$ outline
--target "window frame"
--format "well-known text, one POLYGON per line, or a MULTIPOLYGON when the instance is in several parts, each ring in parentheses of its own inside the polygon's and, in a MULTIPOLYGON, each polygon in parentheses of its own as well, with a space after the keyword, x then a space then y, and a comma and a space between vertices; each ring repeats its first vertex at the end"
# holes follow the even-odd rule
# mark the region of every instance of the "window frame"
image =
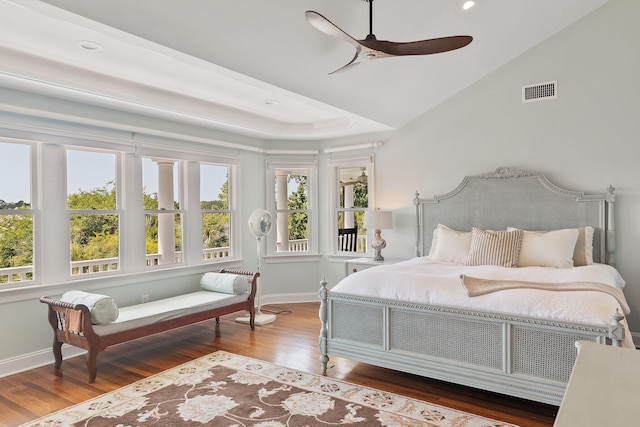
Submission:
MULTIPOLYGON (((177 175, 178 183, 172 183, 178 189, 179 195, 174 195, 172 203, 177 200, 179 207, 178 209, 168 209, 159 207, 156 209, 146 209, 142 205, 142 212, 144 216, 145 230, 145 270, 151 270, 169 268, 186 265, 185 237, 185 216, 187 212, 185 208, 184 182, 185 164, 183 160, 165 156, 148 156, 146 155, 141 157, 141 161, 148 159, 155 163, 157 159, 173 163, 173 167, 178 167, 177 172, 172 169, 172 177, 177 175), (158 225, 161 214, 172 214, 175 224, 175 215, 180 215, 180 234, 181 238, 180 245, 180 255, 178 261, 164 264, 160 263, 149 263, 149 256, 158 254, 147 254, 146 247, 146 219, 147 215, 158 215, 158 225)), ((144 176, 142 182, 142 192, 144 196, 144 176)), ((158 187, 158 200, 160 190, 158 187)), ((141 169, 144 171, 144 164, 141 169)), ((159 169, 157 174, 160 175, 159 169)))
POLYGON ((209 271, 215 263, 215 268, 240 268, 242 261, 242 233, 246 230, 239 218, 239 177, 241 155, 235 151, 226 152, 224 148, 219 151, 205 147, 169 145, 166 141, 132 136, 125 139, 95 132, 83 133, 62 131, 55 133, 21 129, 13 130, 0 127, 0 141, 30 145, 31 210, 33 215, 33 280, 0 285, 0 290, 7 299, 39 298, 43 293, 53 294, 71 288, 89 291, 103 287, 107 284, 111 287, 126 286, 142 280, 164 279, 209 271), (116 175, 117 209, 119 216, 119 270, 97 274, 71 275, 70 235, 67 194, 67 149, 114 153, 119 159, 116 175), (183 218, 183 263, 166 269, 147 269, 144 262, 145 252, 144 212, 142 202, 142 156, 154 158, 167 158, 183 162, 185 166, 181 172, 182 208, 187 211, 183 218), (199 172, 198 165, 200 161, 230 166, 229 187, 232 229, 232 256, 216 262, 203 262, 202 249, 202 227, 199 196, 199 172))
POLYGON ((21 288, 36 285, 40 282, 40 268, 38 263, 39 255, 37 250, 39 243, 38 235, 40 215, 38 209, 38 199, 37 184, 39 175, 37 165, 37 156, 34 154, 37 148, 35 142, 28 140, 0 136, 0 144, 13 144, 26 146, 28 150, 28 158, 27 162, 29 169, 29 199, 30 209, 23 209, 19 210, 11 209, 0 209, 0 215, 5 216, 17 215, 22 216, 30 216, 32 228, 32 241, 31 252, 32 262, 30 268, 31 279, 25 279, 23 275, 20 280, 12 281, 10 276, 20 274, 26 275, 30 272, 20 273, 12 273, 7 275, 7 282, 0 284, 2 289, 21 288))
POLYGON ((237 249, 239 242, 238 236, 241 232, 237 222, 236 196, 235 192, 237 176, 237 165, 219 161, 202 161, 198 163, 198 199, 200 219, 200 228, 201 236, 203 229, 202 218, 206 213, 221 214, 229 214, 229 253, 228 257, 218 258, 214 257, 207 259, 205 255, 202 239, 200 239, 203 263, 209 264, 213 264, 238 258, 237 253, 239 253, 237 249), (200 187, 202 183, 200 172, 203 165, 220 166, 225 166, 227 169, 227 201, 228 207, 225 209, 203 209, 201 205, 200 187))
MULTIPOLYGON (((277 159, 267 160, 266 173, 266 209, 272 216, 272 230, 266 237, 267 247, 265 258, 266 262, 277 260, 284 262, 291 262, 311 260, 317 260, 319 256, 318 231, 319 227, 318 198, 318 160, 305 160, 277 159), (276 177, 279 171, 307 171, 307 207, 306 211, 308 215, 308 249, 304 252, 286 252, 277 250, 277 216, 278 210, 276 206, 276 177)), ((285 212, 291 212, 287 208, 285 212)))
MULTIPOLYGON (((332 159, 328 160, 327 164, 329 175, 329 207, 330 217, 328 223, 330 233, 328 254, 333 258, 342 259, 364 257, 369 257, 373 255, 373 250, 367 243, 365 252, 359 252, 341 251, 337 249, 339 244, 338 237, 338 216, 340 212, 344 212, 363 209, 368 210, 375 205, 375 195, 373 190, 375 187, 375 175, 374 171, 375 163, 375 158, 373 152, 372 154, 332 159), (340 179, 339 174, 340 170, 345 168, 365 168, 365 172, 368 180, 367 184, 368 204, 368 208, 344 208, 340 206, 340 179)), ((370 242, 373 236, 373 230, 366 230, 367 242, 370 242)))
POLYGON ((84 279, 88 277, 94 278, 122 273, 123 269, 122 262, 123 258, 122 247, 123 249, 122 237, 123 213, 122 204, 123 176, 122 172, 123 166, 123 153, 119 151, 103 148, 85 147, 76 145, 64 146, 66 175, 64 191, 67 197, 65 198, 64 203, 67 219, 69 237, 67 246, 69 255, 69 280, 75 280, 84 279), (69 151, 79 151, 110 154, 114 156, 114 161, 115 165, 114 172, 116 198, 115 199, 115 209, 69 209, 68 202, 68 189, 67 184, 69 168, 68 159, 68 155, 69 151), (71 255, 71 215, 116 215, 118 227, 118 247, 117 268, 112 269, 109 265, 105 271, 99 266, 99 271, 95 272, 73 274, 73 263, 71 255))

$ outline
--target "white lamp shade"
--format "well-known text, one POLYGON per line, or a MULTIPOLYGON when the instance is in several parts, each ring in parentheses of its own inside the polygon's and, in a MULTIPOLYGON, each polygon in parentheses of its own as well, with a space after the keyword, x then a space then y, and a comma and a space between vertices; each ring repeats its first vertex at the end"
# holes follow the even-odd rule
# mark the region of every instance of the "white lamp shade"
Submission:
POLYGON ((392 211, 385 211, 377 210, 375 211, 365 211, 364 220, 364 227, 368 229, 391 229, 393 225, 392 216, 392 211))

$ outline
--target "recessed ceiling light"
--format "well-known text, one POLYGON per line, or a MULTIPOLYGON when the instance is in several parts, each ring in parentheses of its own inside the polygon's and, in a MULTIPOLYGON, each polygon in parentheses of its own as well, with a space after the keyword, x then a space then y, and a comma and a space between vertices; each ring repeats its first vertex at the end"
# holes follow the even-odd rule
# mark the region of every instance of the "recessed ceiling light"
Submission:
POLYGON ((468 10, 469 9, 475 5, 475 1, 471 0, 467 0, 463 5, 463 8, 464 10, 468 10))
POLYGON ((98 43, 91 41, 85 40, 80 41, 76 42, 76 45, 85 50, 92 51, 98 51, 103 49, 102 45, 98 43))

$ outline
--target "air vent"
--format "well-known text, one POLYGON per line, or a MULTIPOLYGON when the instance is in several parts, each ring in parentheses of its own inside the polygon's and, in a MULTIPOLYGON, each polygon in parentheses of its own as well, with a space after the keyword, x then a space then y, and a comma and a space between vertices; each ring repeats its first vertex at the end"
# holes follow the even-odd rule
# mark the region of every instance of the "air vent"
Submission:
POLYGON ((548 82, 540 83, 530 85, 522 86, 522 102, 525 103, 553 99, 557 98, 557 81, 552 81, 548 82))

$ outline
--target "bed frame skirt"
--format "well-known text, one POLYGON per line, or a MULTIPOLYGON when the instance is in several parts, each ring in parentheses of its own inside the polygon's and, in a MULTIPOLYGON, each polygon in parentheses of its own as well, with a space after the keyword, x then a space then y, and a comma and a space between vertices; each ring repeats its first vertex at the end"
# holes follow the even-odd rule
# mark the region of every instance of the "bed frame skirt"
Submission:
POLYGON ((324 374, 327 368, 329 354, 400 371, 554 405, 560 405, 577 353, 574 343, 578 340, 587 340, 604 344, 612 337, 617 338, 623 334, 622 317, 612 316, 612 325, 603 327, 579 325, 484 312, 333 293, 326 290, 327 282, 323 279, 319 293, 321 301, 320 314, 322 325, 319 338, 320 358, 324 374))

